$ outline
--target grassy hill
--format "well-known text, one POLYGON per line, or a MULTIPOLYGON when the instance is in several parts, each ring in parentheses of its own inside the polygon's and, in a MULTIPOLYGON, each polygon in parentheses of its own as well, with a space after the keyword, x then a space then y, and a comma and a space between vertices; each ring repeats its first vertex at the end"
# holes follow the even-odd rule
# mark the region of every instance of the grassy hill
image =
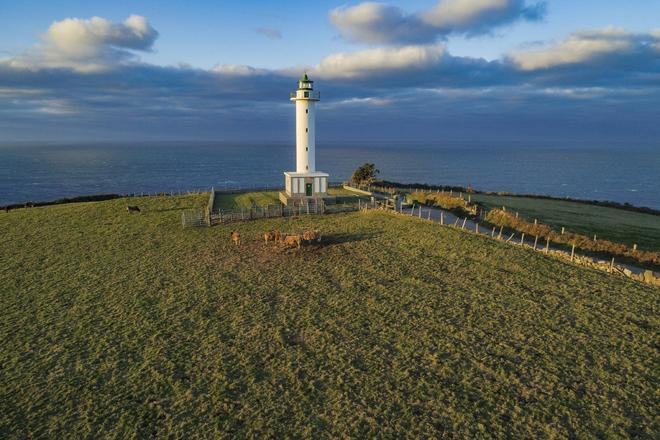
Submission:
POLYGON ((206 205, 206 196, 117 200, 25 209, 0 214, 0 236, 4 237, 0 259, 0 362, 0 437, 156 437, 225 436, 369 437, 506 436, 516 438, 545 437, 657 437, 657 349, 659 289, 557 261, 536 253, 412 218, 377 212, 256 221, 201 229, 181 229, 180 209, 206 205), (312 227, 324 232, 323 243, 289 251, 261 241, 262 230, 296 231, 312 227), (244 244, 237 249, 228 242, 231 229, 241 230, 244 244), (143 214, 127 215, 125 205, 139 204, 143 214))
POLYGON ((651 251, 660 251, 660 216, 644 213, 568 201, 523 197, 477 194, 472 194, 472 201, 480 203, 489 209, 506 206, 508 210, 516 211, 528 219, 537 219, 559 231, 563 225, 569 231, 591 236, 595 234, 600 238, 629 245, 636 243, 640 249, 651 251))

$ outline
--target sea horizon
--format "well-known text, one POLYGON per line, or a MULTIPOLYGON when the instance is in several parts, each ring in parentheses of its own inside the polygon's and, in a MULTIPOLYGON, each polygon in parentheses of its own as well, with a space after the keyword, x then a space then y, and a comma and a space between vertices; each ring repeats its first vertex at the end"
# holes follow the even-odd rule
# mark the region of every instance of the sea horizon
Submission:
MULTIPOLYGON (((660 179, 657 172, 660 167, 660 148, 655 143, 641 142, 633 145, 620 141, 448 141, 428 142, 413 141, 384 141, 326 142, 317 144, 317 170, 329 172, 331 182, 346 181, 356 167, 366 162, 375 163, 383 179, 409 184, 416 183, 470 187, 478 190, 617 202, 656 209, 660 208, 660 179)), ((126 194, 218 189, 283 188, 283 172, 294 168, 295 162, 293 142, 145 141, 76 142, 7 142, 0 144, 0 204, 50 201, 61 198, 110 193, 126 194)))

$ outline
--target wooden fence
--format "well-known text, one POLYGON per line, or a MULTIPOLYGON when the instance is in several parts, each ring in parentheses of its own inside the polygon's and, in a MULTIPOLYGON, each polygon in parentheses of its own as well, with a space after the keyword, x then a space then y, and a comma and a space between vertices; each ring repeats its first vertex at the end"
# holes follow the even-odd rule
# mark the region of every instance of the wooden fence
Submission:
POLYGON ((344 203, 328 204, 321 201, 314 203, 303 203, 292 206, 287 206, 280 204, 275 204, 264 206, 255 206, 248 208, 222 209, 217 211, 207 210, 206 215, 203 209, 196 210, 194 214, 190 212, 184 212, 182 220, 184 227, 196 226, 210 226, 235 222, 269 218, 288 217, 307 215, 317 215, 359 211, 361 209, 372 209, 380 206, 379 202, 365 202, 359 199, 357 203, 344 203), (200 216, 203 220, 203 224, 199 224, 200 216))

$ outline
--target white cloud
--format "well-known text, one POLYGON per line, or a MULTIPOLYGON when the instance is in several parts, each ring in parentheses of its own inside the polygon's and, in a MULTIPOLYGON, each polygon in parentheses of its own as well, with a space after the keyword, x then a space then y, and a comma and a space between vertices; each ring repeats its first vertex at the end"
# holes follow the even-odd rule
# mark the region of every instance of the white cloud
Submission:
POLYGON ((393 43, 398 44, 428 42, 453 33, 460 33, 471 35, 489 32, 494 27, 522 19, 529 20, 537 20, 545 14, 545 1, 540 1, 527 6, 526 0, 440 0, 434 7, 428 10, 410 14, 397 7, 375 2, 366 2, 350 7, 346 6, 334 9, 330 14, 330 20, 339 30, 342 36, 350 40, 367 43, 393 43))
POLYGON ((282 38, 282 34, 280 30, 276 28, 268 27, 260 27, 254 30, 256 31, 256 32, 271 39, 280 39, 282 38))
POLYGON ((146 18, 136 15, 131 15, 122 23, 114 23, 104 18, 96 17, 89 19, 69 18, 55 22, 50 26, 46 33, 41 36, 42 44, 38 46, 32 51, 10 60, 12 67, 19 68, 68 68, 83 72, 98 71, 109 67, 122 61, 134 58, 135 54, 131 51, 150 51, 159 33, 150 26, 146 18))
POLYGON ((652 37, 651 34, 639 35, 630 33, 620 28, 610 27, 599 30, 579 32, 571 35, 563 41, 540 48, 524 50, 512 53, 509 57, 519 69, 528 71, 551 68, 564 65, 588 62, 612 55, 621 55, 630 54, 636 51, 642 50, 652 37))
POLYGON ((464 31, 468 33, 483 31, 483 28, 506 22, 518 17, 534 19, 543 14, 544 4, 540 3, 526 8, 524 0, 445 0, 440 2, 429 11, 422 14, 423 20, 441 30, 447 32, 464 31))
POLYGON ((445 47, 442 43, 432 45, 412 45, 399 47, 377 48, 349 53, 338 53, 327 56, 313 69, 312 73, 321 78, 357 78, 407 70, 421 69, 439 63, 445 52, 445 47))
POLYGON ((409 42, 428 40, 433 36, 434 32, 426 26, 413 15, 407 15, 400 8, 379 3, 371 2, 366 2, 350 7, 341 7, 330 11, 330 20, 339 30, 344 37, 351 40, 370 43, 409 42))

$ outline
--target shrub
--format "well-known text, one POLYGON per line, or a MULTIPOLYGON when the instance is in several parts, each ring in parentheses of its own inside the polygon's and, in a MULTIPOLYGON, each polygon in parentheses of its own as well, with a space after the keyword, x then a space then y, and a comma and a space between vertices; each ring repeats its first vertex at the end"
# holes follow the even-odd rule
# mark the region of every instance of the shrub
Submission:
POLYGON ((477 206, 469 204, 466 200, 444 193, 418 192, 414 192, 407 196, 408 200, 417 202, 418 203, 436 207, 452 211, 456 211, 463 215, 475 216, 477 212, 477 206))

